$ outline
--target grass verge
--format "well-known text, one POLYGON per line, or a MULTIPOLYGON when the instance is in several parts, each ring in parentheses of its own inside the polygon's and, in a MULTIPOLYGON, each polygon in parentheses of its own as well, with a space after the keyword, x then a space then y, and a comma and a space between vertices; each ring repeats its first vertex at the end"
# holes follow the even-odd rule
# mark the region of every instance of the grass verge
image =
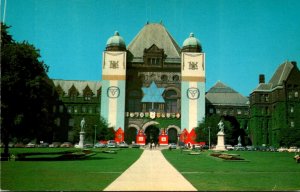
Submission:
POLYGON ((297 164, 293 158, 295 154, 291 153, 263 152, 258 152, 238 151, 233 153, 238 154, 247 161, 235 161, 221 160, 218 158, 210 156, 210 152, 204 152, 199 155, 188 155, 188 153, 182 152, 179 150, 164 150, 163 153, 167 160, 189 181, 199 190, 224 190, 228 191, 237 190, 246 190, 250 191, 257 190, 267 190, 269 191, 274 190, 278 191, 287 190, 300 190, 300 163, 297 164))
MULTIPOLYGON (((82 160, 49 160, 51 161, 43 160, 31 160, 29 159, 25 161, 1 161, 1 190, 34 191, 59 190, 76 191, 91 191, 102 190, 112 182, 133 163, 140 157, 142 150, 138 149, 124 149, 118 150, 116 154, 106 153, 102 153, 103 149, 91 149, 97 153, 97 154, 82 160)), ((63 149, 59 148, 55 149, 47 148, 35 148, 31 149, 21 148, 10 148, 10 153, 15 154, 19 153, 44 152, 56 152, 69 151, 69 149, 63 149)))

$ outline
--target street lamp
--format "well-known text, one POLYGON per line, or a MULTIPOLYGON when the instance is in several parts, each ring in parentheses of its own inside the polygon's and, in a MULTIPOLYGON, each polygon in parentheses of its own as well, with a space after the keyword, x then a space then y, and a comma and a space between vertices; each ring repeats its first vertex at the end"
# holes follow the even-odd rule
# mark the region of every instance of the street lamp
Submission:
POLYGON ((209 150, 211 145, 210 142, 211 144, 210 137, 210 127, 208 127, 209 133, 209 150))
POLYGON ((94 125, 95 129, 94 130, 94 147, 95 149, 96 139, 96 129, 97 125, 94 125))

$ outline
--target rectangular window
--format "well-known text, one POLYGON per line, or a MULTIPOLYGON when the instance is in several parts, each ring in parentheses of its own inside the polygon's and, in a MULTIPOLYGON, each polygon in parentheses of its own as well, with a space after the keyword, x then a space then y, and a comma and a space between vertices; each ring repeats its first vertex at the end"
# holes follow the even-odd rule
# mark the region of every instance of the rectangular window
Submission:
POLYGON ((77 106, 74 106, 74 113, 78 113, 78 109, 77 106))
POLYGON ((61 105, 59 107, 59 112, 62 113, 63 113, 64 109, 64 107, 65 106, 61 105))
POLYGON ((211 107, 209 110, 209 114, 210 112, 212 114, 214 111, 213 107, 212 109, 211 107))
POLYGON ((82 109, 82 113, 86 113, 87 110, 85 106, 83 106, 82 109))
POLYGON ((238 116, 239 115, 243 114, 242 113, 242 112, 239 108, 237 111, 238 116))
POLYGON ((60 126, 61 122, 60 123, 60 118, 56 118, 55 121, 56 125, 59 126, 60 126))
POLYGON ((296 126, 295 125, 294 121, 291 121, 291 126, 292 128, 296 126))
POLYGON ((69 119, 68 125, 72 127, 74 126, 74 119, 69 119))
POLYGON ((91 107, 89 107, 89 113, 92 114, 93 112, 93 108, 91 107))
POLYGON ((68 106, 68 113, 72 113, 73 109, 72 111, 72 106, 68 106))

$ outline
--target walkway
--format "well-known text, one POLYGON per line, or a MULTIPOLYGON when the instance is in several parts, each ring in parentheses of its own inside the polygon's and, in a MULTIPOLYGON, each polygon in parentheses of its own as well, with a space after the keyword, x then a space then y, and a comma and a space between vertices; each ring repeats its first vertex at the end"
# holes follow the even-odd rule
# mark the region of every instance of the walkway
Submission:
POLYGON ((160 150, 153 150, 145 149, 143 153, 137 161, 132 165, 112 183, 108 187, 103 190, 107 191, 197 191, 172 165, 165 159, 160 150))

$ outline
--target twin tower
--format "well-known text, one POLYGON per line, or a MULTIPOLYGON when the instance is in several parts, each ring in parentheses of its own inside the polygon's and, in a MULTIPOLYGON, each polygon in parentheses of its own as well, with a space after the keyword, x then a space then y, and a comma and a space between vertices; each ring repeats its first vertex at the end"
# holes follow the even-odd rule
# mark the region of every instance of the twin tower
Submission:
POLYGON ((133 127, 138 131, 143 130, 145 132, 148 126, 155 125, 160 129, 165 129, 172 128, 176 129, 178 135, 185 129, 189 132, 199 125, 205 115, 205 55, 202 50, 199 40, 195 38, 193 33, 184 41, 181 49, 163 25, 155 23, 151 24, 147 23, 130 43, 127 48, 125 42, 118 32, 108 39, 102 59, 102 77, 101 100, 101 116, 107 120, 109 126, 116 130, 121 129, 125 132, 126 138, 126 130, 133 127), (165 101, 150 104, 142 102, 143 95, 142 88, 147 88, 154 82, 158 88, 164 88, 162 95, 165 101), (153 117, 148 116, 151 110, 157 114, 153 117))

